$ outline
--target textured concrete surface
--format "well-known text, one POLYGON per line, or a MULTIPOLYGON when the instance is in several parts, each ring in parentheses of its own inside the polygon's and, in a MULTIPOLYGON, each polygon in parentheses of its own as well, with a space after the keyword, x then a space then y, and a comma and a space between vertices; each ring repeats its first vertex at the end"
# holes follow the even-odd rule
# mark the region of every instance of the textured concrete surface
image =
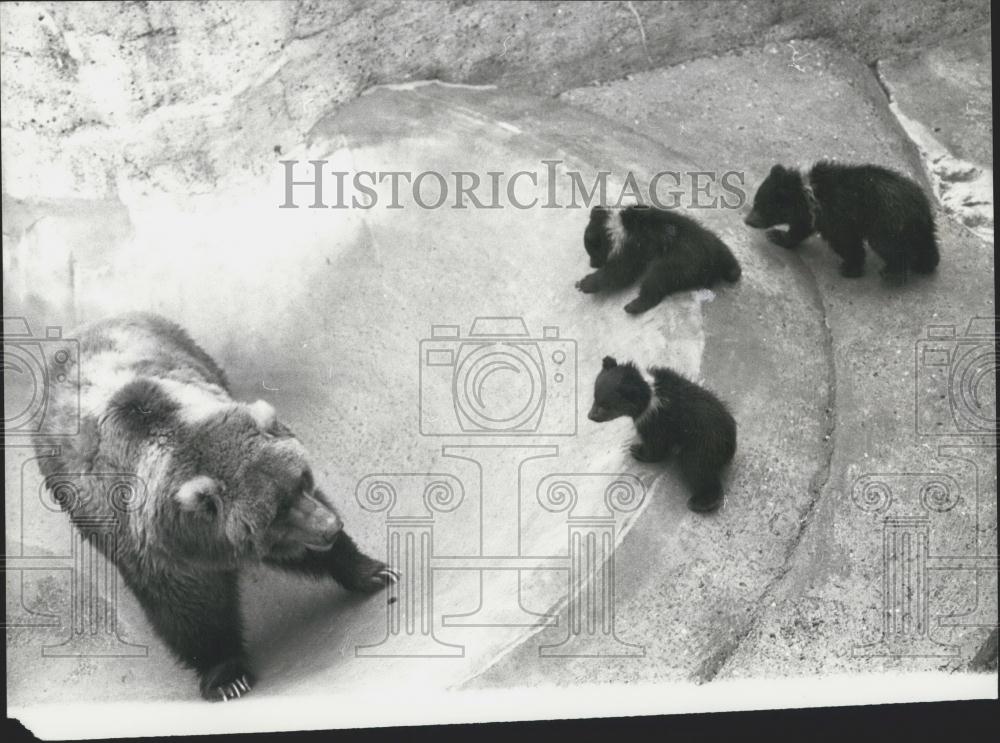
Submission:
POLYGON ((878 62, 873 66, 890 100, 890 107, 917 148, 928 169, 933 191, 945 212, 992 244, 994 228, 992 126, 992 79, 990 30, 985 28, 950 40, 942 45, 878 62))
POLYGON ((455 2, 417 3, 353 0, 349 2, 159 3, 4 3, 0 11, 4 153, 4 191, 17 198, 110 198, 123 186, 155 192, 211 192, 235 180, 249 181, 268 171, 276 147, 288 151, 332 105, 345 102, 373 84, 426 79, 523 87, 545 94, 740 47, 798 38, 829 37, 869 62, 902 49, 914 49, 989 24, 989 3, 979 0, 946 3, 860 0, 819 5, 801 0, 729 3, 701 2, 455 2))
MULTIPOLYGON (((816 237, 793 254, 768 243, 761 235, 734 225, 733 238, 752 256, 767 262, 768 281, 786 288, 797 277, 811 301, 804 307, 771 301, 765 309, 775 314, 760 325, 770 343, 789 334, 790 323, 815 322, 807 343, 773 351, 783 381, 771 384, 775 371, 761 372, 768 392, 737 392, 739 401, 759 406, 741 420, 741 431, 756 423, 777 445, 777 461, 786 462, 787 438, 804 443, 803 434, 766 408, 799 388, 815 390, 807 407, 798 402, 799 414, 812 420, 820 454, 812 471, 770 479, 757 472, 731 499, 723 518, 730 527, 712 540, 692 542, 661 538, 662 525, 651 510, 619 551, 623 564, 633 548, 638 559, 656 544, 659 569, 625 581, 620 598, 622 624, 651 645, 646 659, 580 659, 571 664, 537 662, 528 646, 513 653, 475 682, 483 686, 528 682, 570 683, 631 679, 770 677, 848 671, 966 669, 996 622, 996 566, 984 561, 983 570, 939 571, 929 577, 930 632, 937 643, 953 647, 953 655, 910 657, 943 651, 913 643, 896 648, 897 657, 876 657, 856 648, 873 642, 882 632, 883 519, 922 515, 918 488, 941 472, 954 475, 957 505, 930 521, 930 554, 986 557, 996 552, 996 457, 989 436, 959 436, 945 409, 929 410, 947 394, 948 381, 940 371, 930 378, 917 352, 931 325, 955 325, 962 337, 971 318, 994 316, 993 249, 942 213, 938 218, 943 260, 938 275, 892 290, 878 279, 874 257, 865 278, 852 282, 839 277, 837 257, 816 237), (895 491, 891 510, 869 511, 854 487, 867 475, 877 475, 895 491), (716 614, 713 634, 689 637, 702 612, 716 614), (735 562, 748 568, 742 596, 737 595, 729 575, 735 562), (919 435, 918 416, 931 435, 919 435), (764 503, 781 504, 770 513, 764 503), (664 608, 683 606, 675 615, 664 608)), ((750 194, 775 162, 806 165, 821 157, 885 164, 926 182, 920 164, 869 69, 850 56, 815 42, 795 42, 694 62, 615 83, 567 91, 562 99, 621 121, 650 138, 688 151, 707 169, 745 168, 750 194)), ((713 358, 709 349, 703 368, 708 381, 730 374, 733 357, 713 358)), ((750 295, 741 295, 739 329, 760 310, 750 295)), ((995 421, 995 390, 990 374, 980 391, 995 421)), ((766 450, 744 451, 744 463, 770 464, 766 450)), ((761 361, 741 348, 736 354, 756 376, 761 361)), ((989 369, 992 335, 979 340, 984 368, 989 369)))
MULTIPOLYGON (((317 476, 344 506, 345 522, 368 552, 385 554, 385 515, 363 513, 351 496, 360 480, 446 471, 462 482, 467 506, 435 521, 435 552, 451 558, 478 555, 566 556, 566 515, 541 508, 534 490, 547 473, 635 473, 650 489, 643 506, 653 506, 668 533, 695 546, 729 537, 743 545, 754 530, 771 528, 777 545, 790 535, 798 493, 788 493, 789 502, 763 498, 756 518, 735 528, 733 517, 706 519, 686 511, 684 494, 669 472, 639 467, 627 456, 631 422, 597 426, 585 420, 593 378, 604 354, 670 365, 698 379, 707 349, 729 369, 712 384, 748 420, 732 489, 749 490, 758 478, 791 479, 805 488, 820 459, 826 380, 822 355, 792 373, 773 356, 775 344, 789 344, 788 354, 822 331, 807 288, 794 274, 776 282, 774 272, 789 273, 787 262, 749 253, 733 228, 739 215, 718 210, 706 216, 745 261, 744 280, 733 288, 675 296, 639 319, 624 314, 625 292, 597 299, 578 293, 573 282, 588 270, 581 240, 587 209, 418 209, 404 192, 401 210, 279 210, 284 191, 280 174, 256 190, 174 200, 148 198, 78 210, 12 203, 7 210, 28 226, 10 252, 21 260, 11 280, 27 294, 9 297, 5 312, 23 312, 35 328, 72 316, 80 321, 140 306, 161 312, 189 327, 230 372, 239 397, 267 397, 315 454, 317 476), (459 324, 465 337, 477 316, 523 318, 533 339, 546 327, 557 327, 567 354, 563 383, 553 376, 547 410, 568 409, 574 436, 501 439, 499 452, 468 451, 483 467, 445 455, 443 445, 490 444, 474 437, 421 435, 420 405, 437 401, 420 382, 427 369, 418 351, 434 324, 459 324), (787 391, 780 405, 768 404, 768 414, 788 422, 778 437, 767 432, 759 405, 775 378, 787 391), (761 333, 738 333, 735 318, 753 305, 761 333), (48 274, 27 259, 45 245, 50 266, 73 265, 48 274), (774 299, 802 310, 786 318, 767 308, 774 299), (492 537, 513 527, 513 544, 492 537), (89 242, 104 227, 100 246, 89 242), (769 330, 783 323, 788 335, 769 330)), ((523 571, 519 589, 510 572, 437 572, 433 591, 435 636, 463 652, 439 659, 355 657, 355 646, 377 643, 385 632, 385 597, 361 601, 334 590, 265 571, 248 576, 244 600, 249 646, 262 681, 246 703, 321 689, 330 694, 401 686, 448 688, 477 675, 506 650, 535 632, 540 615, 566 601, 566 571, 523 571), (532 616, 511 627, 505 615, 481 617, 468 628, 445 623, 442 617, 467 613, 512 589, 532 616)), ((631 171, 645 184, 659 162, 687 171, 696 165, 680 154, 627 131, 608 136, 615 124, 560 102, 491 91, 429 85, 372 91, 320 121, 292 159, 316 159, 379 170, 479 171, 486 162, 542 174, 539 186, 518 194, 570 203, 566 177, 548 182, 542 160, 560 159, 559 171, 579 171, 588 182, 600 170, 631 171)), ((123 591, 119 635, 129 643, 150 646, 149 658, 39 658, 39 647, 57 641, 66 626, 13 630, 8 659, 11 705, 42 704, 67 697, 79 701, 175 700, 194 709, 184 715, 208 715, 188 672, 176 667, 123 591)), ((46 507, 37 473, 24 450, 7 455, 9 544, 37 557, 65 555, 68 532, 63 516, 46 507)), ((68 608, 68 585, 42 570, 12 594, 24 598, 20 613, 62 617, 68 608)), ((733 562, 733 579, 704 576, 738 595, 757 580, 745 562, 733 562)), ((713 602, 691 624, 703 650, 718 630, 713 602)), ((632 510, 614 524, 618 541, 624 538, 641 511, 632 510)), ((483 391, 488 395, 515 396, 519 379, 483 391)), ((622 574, 641 575, 647 561, 625 557, 622 574)), ((691 610, 678 601, 663 612, 686 616, 691 610)), ((642 646, 645 639, 623 629, 621 640, 642 646)), ((773 559, 754 543, 752 561, 773 559)), ((378 189, 384 205, 392 194, 385 184, 378 189)), ((454 410, 439 408, 430 413, 444 418, 454 410)), ((308 187, 296 199, 311 203, 308 187)))
POLYGON ((992 92, 991 53, 991 37, 989 25, 973 32, 960 35, 938 45, 889 58, 879 65, 879 70, 892 96, 903 111, 919 119, 928 126, 955 156, 993 168, 991 96, 992 92))
MULTIPOLYGON (((560 643, 568 625, 560 576, 526 572, 519 597, 531 611, 558 611, 558 627, 445 627, 441 614, 474 611, 481 586, 446 570, 435 592, 435 629, 442 640, 466 645, 465 657, 422 660, 356 658, 355 645, 379 641, 387 604, 261 572, 247 578, 248 636, 263 682, 242 704, 270 716, 284 700, 396 686, 488 689, 587 682, 696 681, 824 674, 834 671, 954 670, 995 666, 996 571, 975 569, 996 552, 996 456, 991 439, 958 431, 948 370, 923 364, 930 326, 955 326, 951 348, 990 350, 988 340, 965 338, 970 318, 994 316, 993 247, 957 208, 939 215, 943 262, 938 275, 893 290, 879 282, 875 257, 864 279, 841 279, 834 254, 816 238, 790 254, 743 226, 740 212, 719 208, 693 212, 727 240, 745 267, 742 282, 714 293, 676 296, 637 321, 623 314, 624 293, 594 302, 571 287, 587 269, 580 243, 584 210, 276 210, 283 193, 278 159, 324 157, 342 169, 539 170, 550 156, 581 172, 741 171, 749 194, 774 162, 805 165, 820 157, 887 163, 939 190, 934 170, 893 114, 902 111, 931 130, 940 124, 936 89, 967 103, 938 144, 988 169, 982 137, 992 82, 982 73, 983 36, 936 43, 988 20, 987 5, 846 3, 807 13, 797 4, 636 4, 647 46, 629 4, 451 4, 448 17, 379 5, 260 5, 238 18, 223 5, 130 6, 106 17, 76 6, 3 5, 4 312, 26 315, 35 329, 138 307, 162 310, 182 321, 231 372, 240 396, 269 398, 315 453, 328 489, 342 494, 348 525, 370 551, 384 549, 385 515, 363 512, 352 498, 358 481, 372 473, 455 472, 473 505, 517 463, 509 452, 484 469, 443 455, 441 437, 418 437, 419 344, 435 322, 468 326, 475 315, 522 315, 532 336, 551 323, 577 344, 577 406, 587 407, 593 372, 604 353, 675 364, 728 400, 740 425, 740 444, 724 511, 707 519, 687 512, 673 474, 626 461, 629 423, 595 426, 581 416, 577 436, 531 443, 560 446, 559 456, 533 461, 516 480, 526 552, 565 554, 565 521, 537 508, 532 484, 549 471, 631 471, 650 488, 643 509, 618 523, 616 634, 643 654, 626 658, 540 658, 539 646, 560 643), (885 658, 859 649, 883 632, 886 519, 926 518, 928 556, 938 561, 922 583, 931 644, 909 638, 885 658), (426 77, 526 86, 558 97, 438 86, 405 86, 352 97, 372 83, 426 77), (863 485, 883 482, 893 497, 883 504, 863 485), (796 39, 806 34, 833 37, 839 46, 796 39), (239 64, 218 62, 225 48, 238 50, 239 64), (921 491, 931 481, 954 484, 947 492, 921 491), (969 85, 954 85, 949 70, 965 70, 969 85)), ((17 705, 74 700, 157 700, 143 709, 196 726, 209 715, 238 725, 239 712, 212 712, 196 698, 193 680, 152 636, 131 596, 120 594, 121 636, 149 646, 148 659, 39 658, 39 647, 62 639, 66 626, 8 630, 8 701, 17 705)), ((7 540, 42 558, 70 538, 61 515, 45 508, 26 449, 6 449, 7 540)), ((8 574, 8 618, 47 623, 67 613, 67 573, 8 574)), ((458 509, 437 528, 442 552, 476 554, 478 511, 458 509)), ((995 422, 996 389, 982 376, 976 398, 995 422)))

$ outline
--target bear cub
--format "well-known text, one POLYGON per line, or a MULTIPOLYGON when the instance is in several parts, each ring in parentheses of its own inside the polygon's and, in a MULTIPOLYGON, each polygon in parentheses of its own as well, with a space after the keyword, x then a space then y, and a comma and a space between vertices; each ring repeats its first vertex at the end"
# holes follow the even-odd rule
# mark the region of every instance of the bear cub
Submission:
POLYGON ((865 243, 886 262, 880 274, 890 283, 900 283, 909 273, 930 274, 940 262, 934 220, 927 196, 917 184, 897 172, 874 165, 854 166, 820 161, 805 174, 776 164, 755 193, 752 211, 743 221, 752 228, 767 228, 780 224, 790 225, 787 231, 772 229, 767 232, 768 239, 789 250, 817 231, 843 262, 839 271, 844 277, 855 278, 864 275, 865 243))
POLYGON ((741 268, 726 244, 713 233, 693 219, 671 210, 636 205, 623 208, 593 207, 584 236, 584 246, 590 258, 590 266, 598 270, 575 283, 579 291, 590 293, 625 288, 641 276, 639 296, 624 307, 629 314, 639 314, 655 306, 669 294, 681 291, 710 287, 721 279, 734 283, 741 277, 741 268))
POLYGON ((640 441, 631 446, 631 454, 641 462, 661 462, 674 454, 683 481, 690 491, 688 506, 692 511, 705 512, 715 510, 723 501, 722 472, 733 458, 736 450, 736 422, 726 407, 715 395, 666 367, 654 367, 646 375, 631 362, 620 364, 610 356, 604 358, 602 369, 595 381, 594 402, 588 416, 591 421, 606 422, 624 415, 632 416, 640 441))

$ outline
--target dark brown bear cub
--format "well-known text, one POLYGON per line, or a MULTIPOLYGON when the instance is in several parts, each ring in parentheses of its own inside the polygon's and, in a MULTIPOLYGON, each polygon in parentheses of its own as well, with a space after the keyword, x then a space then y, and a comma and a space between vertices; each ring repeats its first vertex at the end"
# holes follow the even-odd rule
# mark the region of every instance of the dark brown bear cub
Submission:
POLYGON ((672 210, 637 205, 623 208, 593 207, 584 236, 584 243, 592 268, 599 269, 576 282, 576 287, 585 294, 625 288, 641 276, 639 295, 623 308, 630 314, 639 314, 655 306, 671 293, 709 287, 722 280, 735 283, 741 277, 741 268, 726 244, 716 235, 693 219, 672 210))
POLYGON ((881 276, 895 284, 905 279, 909 273, 930 274, 940 262, 934 221, 929 202, 924 192, 916 183, 896 172, 874 165, 852 166, 822 161, 805 174, 776 164, 755 194, 752 211, 745 219, 746 224, 755 228, 765 228, 780 224, 790 225, 787 231, 769 230, 767 234, 771 241, 786 248, 793 248, 814 232, 818 232, 843 262, 840 270, 843 276, 853 278, 864 275, 865 243, 886 262, 881 276))
POLYGON ((715 510, 723 501, 722 472, 734 456, 736 448, 736 423, 724 404, 710 392, 667 368, 650 368, 646 375, 631 362, 619 365, 613 357, 604 357, 602 370, 595 381, 593 406, 587 417, 596 422, 606 422, 627 414, 633 418, 640 441, 631 447, 632 456, 642 462, 661 462, 673 454, 678 464, 682 479, 691 492, 687 506, 692 510, 702 512, 715 510))
POLYGON ((98 538, 97 547, 115 564, 156 631, 179 659, 199 673, 202 696, 215 701, 234 699, 250 691, 254 681, 245 656, 239 604, 239 572, 245 567, 263 563, 288 571, 336 581, 349 590, 371 594, 397 578, 383 562, 363 554, 347 533, 330 498, 316 485, 305 448, 264 400, 247 404, 232 399, 224 372, 180 327, 155 315, 135 314, 98 322, 79 331, 78 375, 64 374, 51 385, 46 424, 61 432, 79 415, 79 436, 59 438, 55 456, 45 429, 36 438, 42 472, 54 498, 88 539, 96 539, 88 526, 96 521, 113 525, 113 540, 98 538), (138 483, 137 493, 128 499, 114 494, 128 483, 138 483))

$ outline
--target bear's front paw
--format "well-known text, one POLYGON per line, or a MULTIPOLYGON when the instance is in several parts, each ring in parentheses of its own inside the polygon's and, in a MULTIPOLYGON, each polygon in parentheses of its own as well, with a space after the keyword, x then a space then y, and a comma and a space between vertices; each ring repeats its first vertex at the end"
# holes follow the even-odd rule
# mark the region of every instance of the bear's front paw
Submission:
POLYGON ((252 689, 254 682, 253 677, 240 660, 228 660, 217 665, 202 676, 200 684, 201 693, 204 699, 215 702, 223 701, 224 702, 241 697, 252 689))
POLYGON ((636 315, 643 313, 652 308, 655 304, 641 298, 640 296, 625 305, 624 310, 629 314, 636 315))
POLYGON ((792 242, 788 231, 777 229, 770 229, 765 232, 766 236, 772 243, 787 249, 794 247, 795 243, 792 242))
POLYGON ((583 293, 596 293, 599 289, 599 283, 596 277, 596 274, 591 274, 576 282, 575 287, 583 293))
POLYGON ((690 510, 699 513, 710 513, 718 509, 723 501, 723 497, 721 493, 718 494, 704 495, 700 497, 693 496, 688 499, 687 505, 690 510))
POLYGON ((345 586, 350 590, 361 593, 375 593, 400 580, 400 574, 383 563, 373 560, 356 572, 345 586))

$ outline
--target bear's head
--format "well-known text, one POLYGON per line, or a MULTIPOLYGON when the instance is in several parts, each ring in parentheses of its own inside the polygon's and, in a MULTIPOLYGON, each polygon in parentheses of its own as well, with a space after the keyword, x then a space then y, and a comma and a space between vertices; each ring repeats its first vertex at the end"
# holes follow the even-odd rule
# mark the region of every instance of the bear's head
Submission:
POLYGON ((652 391, 636 366, 630 362, 621 365, 611 356, 603 358, 602 369, 595 380, 594 391, 594 401, 588 416, 590 420, 597 422, 606 422, 625 415, 636 418, 648 407, 652 391))
POLYGON ((775 225, 791 223, 798 216, 803 204, 802 187, 802 177, 798 171, 775 164, 768 175, 755 193, 752 210, 743 221, 749 226, 758 229, 771 227, 775 225))
POLYGON ((136 379, 116 393, 99 428, 101 439, 99 447, 105 459, 133 469, 145 482, 150 504, 132 515, 133 526, 148 547, 166 552, 174 559, 228 566, 272 556, 289 557, 303 554, 306 549, 323 550, 331 548, 343 525, 334 507, 315 484, 304 447, 277 418, 274 409, 264 401, 244 405, 223 397, 211 397, 182 385, 167 385, 148 379, 136 379))
POLYGON ((590 220, 584 232, 584 245, 590 259, 590 267, 597 269, 605 265, 611 250, 611 242, 607 230, 607 222, 610 217, 610 212, 606 207, 596 206, 591 209, 590 220))

